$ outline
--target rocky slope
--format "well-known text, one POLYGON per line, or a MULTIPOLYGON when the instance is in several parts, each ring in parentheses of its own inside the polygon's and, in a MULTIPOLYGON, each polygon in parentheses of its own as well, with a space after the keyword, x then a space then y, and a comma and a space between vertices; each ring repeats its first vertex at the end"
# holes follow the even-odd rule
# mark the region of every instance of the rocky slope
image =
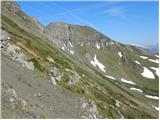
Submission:
POLYGON ((87 26, 74 25, 63 23, 51 23, 45 27, 38 21, 22 12, 20 8, 16 2, 6 1, 2 1, 2 31, 1 40, 2 62, 2 86, 2 117, 5 118, 158 118, 159 80, 158 68, 159 56, 148 52, 144 49, 139 47, 125 45, 115 41, 110 38, 87 26), (41 109, 42 106, 45 109, 41 109), (36 111, 33 109, 39 109, 36 111))

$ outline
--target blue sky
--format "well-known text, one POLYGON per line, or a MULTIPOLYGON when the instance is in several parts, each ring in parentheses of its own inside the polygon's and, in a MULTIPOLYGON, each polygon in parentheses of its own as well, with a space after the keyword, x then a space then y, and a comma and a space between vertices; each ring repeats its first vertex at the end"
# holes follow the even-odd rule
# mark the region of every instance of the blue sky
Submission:
POLYGON ((61 1, 57 2, 53 1, 49 1, 45 2, 41 1, 36 2, 34 1, 29 1, 21 2, 23 1, 18 1, 19 4, 24 12, 31 16, 35 16, 43 25, 47 25, 51 22, 58 22, 56 21, 74 24, 83 24, 88 25, 94 28, 113 39, 114 40, 127 44, 149 45, 152 44, 158 43, 158 2, 154 1, 144 1, 138 2, 134 1, 130 2, 124 1, 119 2, 117 1, 105 1, 101 2, 101 1, 89 2, 83 1, 85 2, 75 2, 71 1, 69 2, 61 1))

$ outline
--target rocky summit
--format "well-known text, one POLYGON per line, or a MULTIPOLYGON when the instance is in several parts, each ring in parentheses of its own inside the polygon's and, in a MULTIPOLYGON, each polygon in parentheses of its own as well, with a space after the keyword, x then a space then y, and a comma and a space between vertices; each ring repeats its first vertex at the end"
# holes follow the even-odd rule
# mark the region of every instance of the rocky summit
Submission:
POLYGON ((148 52, 146 49, 132 45, 126 45, 111 39, 111 38, 86 25, 75 25, 59 22, 51 23, 46 26, 44 26, 34 17, 29 16, 21 10, 20 6, 14 1, 2 1, 1 20, 1 49, 2 101, 1 108, 2 106, 2 118, 52 118, 83 118, 96 119, 100 118, 127 119, 154 119, 158 118, 159 108, 159 55, 148 52))

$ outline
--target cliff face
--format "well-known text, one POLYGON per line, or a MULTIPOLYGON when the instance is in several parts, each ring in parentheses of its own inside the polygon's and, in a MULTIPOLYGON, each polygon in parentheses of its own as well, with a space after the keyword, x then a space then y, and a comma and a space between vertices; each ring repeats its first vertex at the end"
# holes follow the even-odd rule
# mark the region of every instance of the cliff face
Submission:
POLYGON ((110 41, 111 40, 107 37, 98 32, 92 28, 88 27, 89 26, 74 25, 63 23, 49 23, 51 24, 47 25, 44 31, 44 33, 48 38, 50 40, 56 42, 57 40, 61 41, 60 40, 67 43, 67 41, 74 42, 72 43, 83 42, 93 42, 93 43, 97 41, 99 41, 99 43, 102 38, 106 39, 106 41, 110 41))

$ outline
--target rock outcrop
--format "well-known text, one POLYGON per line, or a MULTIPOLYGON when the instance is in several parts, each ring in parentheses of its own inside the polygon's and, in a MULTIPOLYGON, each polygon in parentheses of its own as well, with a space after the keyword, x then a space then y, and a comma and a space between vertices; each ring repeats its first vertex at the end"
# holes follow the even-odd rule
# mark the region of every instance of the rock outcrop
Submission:
POLYGON ((28 69, 33 71, 34 69, 34 65, 32 61, 29 61, 29 59, 27 57, 22 51, 20 47, 14 44, 12 44, 8 41, 12 38, 8 37, 3 37, 5 38, 1 39, 1 46, 2 44, 1 49, 1 51, 6 55, 12 58, 12 59, 17 61, 22 64, 22 66, 28 69), (6 38, 8 39, 3 39, 6 38))

